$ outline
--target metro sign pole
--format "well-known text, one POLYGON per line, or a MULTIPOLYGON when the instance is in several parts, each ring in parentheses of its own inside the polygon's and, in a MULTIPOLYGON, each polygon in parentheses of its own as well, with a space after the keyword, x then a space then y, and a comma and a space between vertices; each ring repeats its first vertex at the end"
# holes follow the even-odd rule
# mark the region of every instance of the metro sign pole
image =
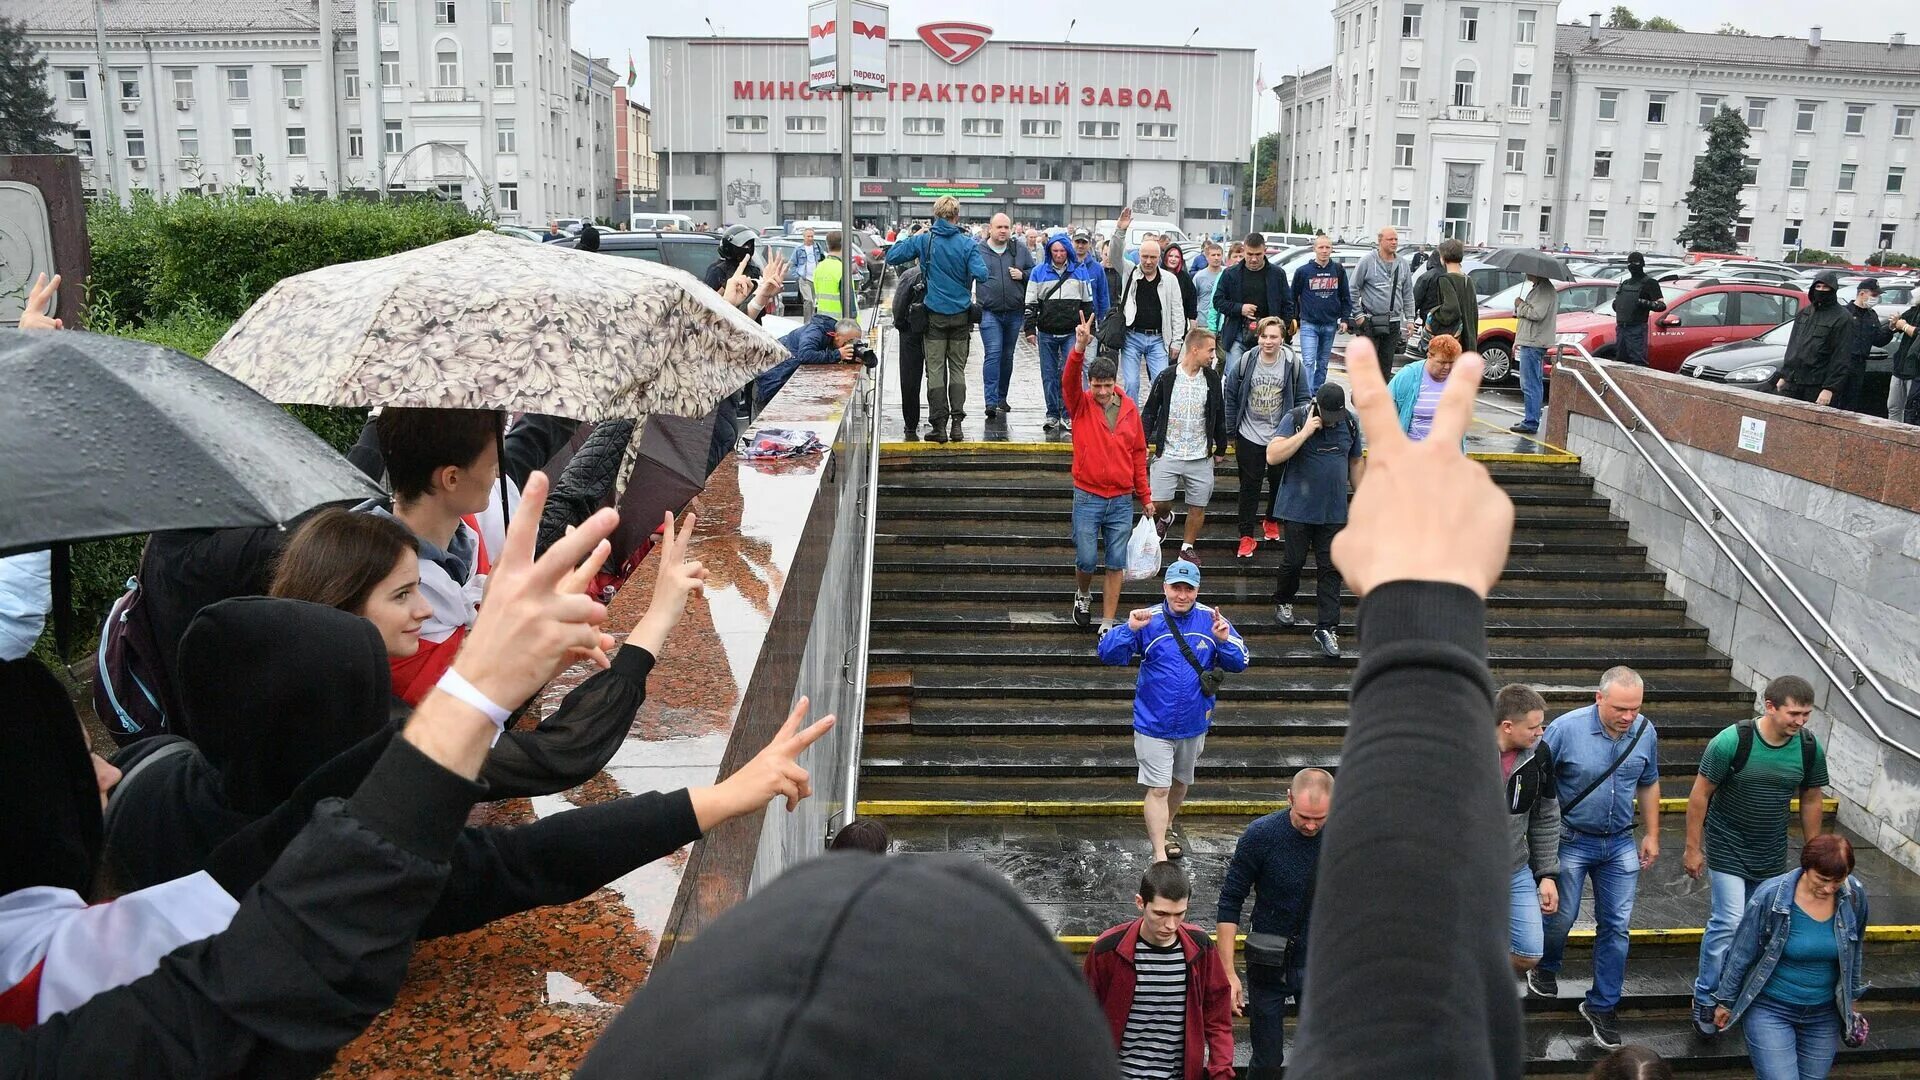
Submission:
POLYGON ((820 0, 808 6, 809 90, 836 90, 841 96, 842 139, 840 188, 842 199, 842 316, 851 318, 855 310, 856 277, 852 272, 854 182, 853 178, 852 127, 854 96, 857 91, 885 90, 889 16, 887 5, 860 0, 820 0))

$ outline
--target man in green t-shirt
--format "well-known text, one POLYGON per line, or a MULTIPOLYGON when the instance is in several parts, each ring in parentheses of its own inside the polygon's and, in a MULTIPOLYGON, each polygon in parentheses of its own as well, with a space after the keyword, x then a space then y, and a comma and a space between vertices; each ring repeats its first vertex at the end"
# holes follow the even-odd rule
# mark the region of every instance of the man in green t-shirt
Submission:
POLYGON ((1803 840, 1820 834, 1823 818, 1823 787, 1829 782, 1824 752, 1810 733, 1802 730, 1813 712, 1814 691, 1806 679, 1791 675, 1774 678, 1765 689, 1763 715, 1722 730, 1707 744, 1689 799, 1683 865, 1690 877, 1709 876, 1711 911, 1702 940, 1691 1018, 1701 1037, 1715 1036, 1713 995, 1731 941, 1753 887, 1785 870, 1791 798, 1800 797, 1803 840))

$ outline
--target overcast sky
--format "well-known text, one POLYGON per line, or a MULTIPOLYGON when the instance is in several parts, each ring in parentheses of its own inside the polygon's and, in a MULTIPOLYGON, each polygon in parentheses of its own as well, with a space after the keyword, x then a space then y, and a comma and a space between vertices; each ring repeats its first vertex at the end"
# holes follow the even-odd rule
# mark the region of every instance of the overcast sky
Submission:
MULTIPOLYGON (((911 38, 913 28, 925 22, 959 20, 985 23, 1002 39, 1059 40, 1066 36, 1069 19, 1079 15, 1073 41, 1180 44, 1197 25, 1196 45, 1254 47, 1269 84, 1298 67, 1309 71, 1329 62, 1333 46, 1331 4, 1291 0, 1250 4, 1242 0, 1103 0, 1090 4, 1027 0, 894 0, 891 7, 899 38, 911 38), (1248 13, 1257 9, 1285 16, 1249 19, 1248 13)), ((664 0, 574 0, 573 47, 611 58, 613 68, 623 74, 629 48, 639 71, 635 97, 649 103, 646 37, 707 34, 706 17, 724 34, 740 36, 799 36, 804 32, 805 0, 682 0, 677 4, 664 0)), ((1912 5, 1840 5, 1824 10, 1800 0, 1662 0, 1628 4, 1642 18, 1664 14, 1689 30, 1712 31, 1728 20, 1757 35, 1804 36, 1817 18, 1829 39, 1885 40, 1892 31, 1905 31, 1920 45, 1920 17, 1912 5)), ((1588 11, 1610 9, 1611 4, 1567 2, 1560 6, 1560 22, 1583 20, 1588 11)))

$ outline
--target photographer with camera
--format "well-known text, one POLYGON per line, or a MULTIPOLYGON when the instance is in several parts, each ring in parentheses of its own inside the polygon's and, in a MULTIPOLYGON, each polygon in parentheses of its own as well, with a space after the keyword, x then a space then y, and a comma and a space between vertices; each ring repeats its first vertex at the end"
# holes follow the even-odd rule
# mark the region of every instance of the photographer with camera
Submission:
POLYGON ((756 414, 777 394, 800 364, 822 364, 860 361, 871 367, 878 362, 870 348, 862 344, 862 330, 857 321, 824 314, 817 314, 804 325, 781 338, 780 343, 789 351, 789 358, 759 376, 754 383, 755 410, 756 414))

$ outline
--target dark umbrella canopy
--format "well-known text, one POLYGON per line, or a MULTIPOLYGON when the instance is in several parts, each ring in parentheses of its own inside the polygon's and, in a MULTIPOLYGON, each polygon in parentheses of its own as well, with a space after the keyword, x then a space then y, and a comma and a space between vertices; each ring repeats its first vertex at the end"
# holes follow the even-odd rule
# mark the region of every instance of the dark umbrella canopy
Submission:
POLYGON ((287 413, 249 388, 199 360, 156 345, 76 331, 0 331, 0 508, 0 555, 80 541, 162 530, 280 524, 317 505, 379 495, 380 488, 287 413))
POLYGON ((1496 250, 1483 257, 1482 261, 1489 266, 1512 270, 1531 276, 1560 281, 1572 281, 1575 277, 1558 258, 1534 249, 1522 247, 1504 247, 1496 250))

